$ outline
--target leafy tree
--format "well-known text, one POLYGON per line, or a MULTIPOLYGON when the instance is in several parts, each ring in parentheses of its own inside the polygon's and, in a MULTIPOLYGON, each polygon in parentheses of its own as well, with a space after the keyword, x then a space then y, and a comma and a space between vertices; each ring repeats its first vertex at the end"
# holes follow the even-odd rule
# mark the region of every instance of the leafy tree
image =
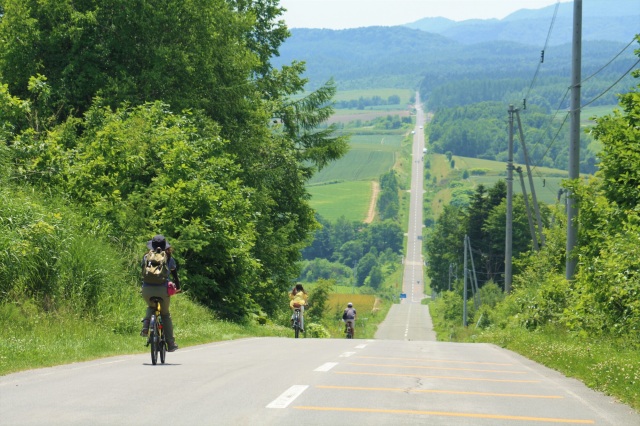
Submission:
POLYGON ((448 288, 449 272, 449 266, 456 263, 458 270, 461 270, 463 264, 464 224, 464 212, 461 208, 450 205, 446 205, 443 210, 426 242, 426 249, 429 261, 428 266, 428 273, 431 278, 431 284, 433 289, 438 292, 444 291, 448 288))
POLYGON ((356 285, 361 286, 365 284, 365 279, 369 276, 371 272, 374 267, 378 266, 377 257, 375 251, 371 251, 365 255, 360 260, 357 265, 356 274, 356 285))
MULTIPOLYGON (((69 194, 95 207, 98 213, 122 229, 133 227, 132 200, 158 180, 156 170, 162 170, 173 186, 182 185, 182 191, 215 191, 216 185, 232 185, 246 204, 227 212, 244 224, 237 229, 231 223, 210 221, 207 209, 197 205, 189 218, 194 229, 217 226, 243 248, 238 252, 209 252, 231 263, 219 268, 211 260, 200 262, 210 269, 190 275, 203 291, 197 295, 227 316, 236 317, 259 306, 268 313, 278 310, 280 295, 299 272, 296 262, 317 225, 304 184, 316 171, 344 154, 347 148, 346 137, 334 135, 335 126, 317 129, 332 113, 331 101, 336 86, 331 82, 300 98, 305 85, 304 64, 297 62, 274 69, 270 62, 289 33, 279 16, 283 11, 275 0, 163 0, 162 6, 122 0, 95 1, 55 0, 3 0, 4 15, 0 21, 0 80, 6 83, 10 94, 33 101, 27 113, 38 114, 39 120, 13 120, 11 133, 16 136, 12 146, 24 170, 44 172, 25 176, 41 184, 67 186, 78 184, 69 194), (182 144, 179 125, 195 126, 194 139, 212 146, 208 150, 200 145, 193 158, 207 167, 217 158, 228 162, 228 168, 196 173, 189 166, 167 172, 163 162, 170 158, 166 144, 182 144), (146 127, 147 139, 138 149, 121 138, 138 126, 127 115, 145 115, 137 107, 160 101, 168 114, 159 118, 158 125, 171 122, 169 132, 141 119, 140 128, 146 127), (99 179, 91 183, 82 172, 65 182, 60 173, 66 163, 83 170, 79 156, 97 168, 99 179), (102 107, 117 111, 130 128, 112 121, 102 107), (191 122, 170 121, 170 112, 200 117, 191 122), (111 139, 93 140, 105 118, 111 139), (252 238, 239 237, 251 228, 252 238), (48 135, 41 131, 52 129, 58 123, 58 127, 48 135), (140 169, 154 164, 155 169, 140 169), (226 176, 216 174, 226 169, 226 176)), ((153 219, 149 211, 138 210, 150 232, 161 231, 176 240, 193 236, 191 228, 185 225, 170 227, 169 222, 153 219)), ((208 203, 216 196, 202 193, 203 199, 186 204, 208 203)), ((177 157, 174 163, 183 165, 187 159, 177 157)), ((171 201, 179 200, 177 188, 171 201)), ((235 206, 222 204, 221 211, 235 206)))
POLYGON ((309 307, 305 312, 308 317, 308 322, 318 322, 322 319, 323 315, 326 310, 330 292, 335 284, 335 281, 326 279, 319 279, 317 284, 310 293, 308 301, 309 307))

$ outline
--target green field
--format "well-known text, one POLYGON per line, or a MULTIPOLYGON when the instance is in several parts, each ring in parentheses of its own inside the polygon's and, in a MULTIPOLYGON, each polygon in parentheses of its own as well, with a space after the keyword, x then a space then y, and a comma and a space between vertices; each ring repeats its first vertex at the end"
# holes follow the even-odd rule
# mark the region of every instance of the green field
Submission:
POLYGON ((350 150, 345 156, 322 169, 310 180, 307 187, 312 197, 310 203, 312 207, 326 219, 333 221, 344 215, 347 219, 357 221, 364 220, 368 213, 372 192, 371 181, 378 181, 380 176, 388 172, 394 167, 403 142, 410 133, 408 128, 395 130, 383 130, 374 128, 369 121, 379 117, 384 117, 390 114, 395 115, 409 116, 411 112, 406 107, 415 92, 405 89, 378 89, 370 90, 341 91, 336 94, 335 101, 342 101, 379 96, 385 100, 392 95, 398 95, 402 102, 398 105, 381 106, 374 109, 356 110, 337 109, 331 121, 354 124, 358 120, 363 126, 346 130, 350 138, 350 150))
POLYGON ((405 137, 405 134, 379 134, 354 134, 350 135, 350 143, 352 148, 360 147, 364 148, 389 151, 395 151, 400 148, 401 144, 405 137))
POLYGON ((341 159, 330 164, 318 173, 310 180, 309 184, 312 185, 323 183, 350 181, 363 181, 378 180, 381 175, 388 172, 392 168, 395 161, 395 155, 394 151, 382 150, 371 150, 356 148, 350 151, 341 159))
MULTIPOLYGON (((467 182, 475 186, 482 183, 486 187, 491 187, 499 180, 507 181, 506 163, 489 160, 452 156, 455 163, 455 171, 451 168, 445 156, 441 154, 430 154, 431 174, 436 177, 438 181, 451 179, 450 174, 454 172, 461 173, 467 170, 470 175, 467 182), (484 175, 473 175, 474 171, 482 171, 484 175)), ((532 172, 537 201, 552 205, 558 202, 558 193, 562 182, 568 175, 567 171, 542 167, 534 167, 532 172)), ((451 192, 449 188, 441 188, 432 202, 432 210, 436 215, 441 212, 442 206, 448 203, 451 199, 451 192)), ((519 174, 514 172, 513 179, 513 189, 515 194, 522 194, 522 187, 519 174)), ((531 197, 531 192, 525 166, 514 164, 523 168, 523 176, 527 193, 531 197)))
POLYGON ((368 212, 372 190, 372 185, 370 181, 348 181, 346 182, 323 185, 311 186, 307 188, 311 196, 311 205, 322 217, 332 222, 343 216, 351 221, 363 221, 366 217, 368 212))

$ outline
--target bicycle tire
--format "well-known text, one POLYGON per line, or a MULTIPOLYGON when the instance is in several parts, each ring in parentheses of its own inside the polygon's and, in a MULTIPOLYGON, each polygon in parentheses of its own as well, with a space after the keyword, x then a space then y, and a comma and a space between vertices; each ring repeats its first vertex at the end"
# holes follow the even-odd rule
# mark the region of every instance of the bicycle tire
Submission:
POLYGON ((159 350, 160 360, 163 365, 165 362, 167 346, 165 338, 164 331, 161 327, 158 331, 160 337, 158 340, 159 350))
POLYGON ((295 338, 299 338, 300 329, 299 314, 297 311, 294 318, 294 332, 295 338))
POLYGON ((151 350, 150 348, 151 356, 151 360, 153 365, 157 364, 159 344, 159 340, 157 324, 155 315, 152 315, 150 323, 150 342, 151 350))

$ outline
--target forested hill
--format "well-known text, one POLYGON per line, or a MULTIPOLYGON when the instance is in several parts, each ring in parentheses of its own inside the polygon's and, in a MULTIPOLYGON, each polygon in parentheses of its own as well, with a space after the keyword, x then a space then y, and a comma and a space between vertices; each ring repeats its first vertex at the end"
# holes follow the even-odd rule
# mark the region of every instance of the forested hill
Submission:
MULTIPOLYGON (((553 25, 548 44, 552 46, 572 42, 573 2, 559 3, 555 21, 553 21, 556 4, 535 10, 523 9, 511 14, 503 19, 453 21, 445 18, 425 18, 412 23, 406 24, 407 28, 417 29, 432 33, 436 33, 465 44, 474 44, 491 41, 511 41, 530 44, 535 40, 546 40, 551 24, 553 25)), ((591 0, 583 3, 583 40, 590 41, 607 40, 628 43, 634 30, 640 32, 640 2, 636 0, 591 0)))
MULTIPOLYGON (((442 84, 467 79, 523 78, 529 83, 537 68, 553 16, 553 10, 520 10, 503 20, 478 20, 453 23, 441 18, 425 21, 431 32, 405 27, 368 27, 344 30, 310 29, 291 29, 292 36, 282 45, 279 58, 274 59, 274 64, 284 64, 296 60, 306 61, 310 88, 317 87, 333 77, 339 90, 382 87, 402 87, 415 88, 422 82, 421 91, 426 95, 442 84), (511 35, 515 30, 517 37, 511 35)), ((600 11, 603 2, 590 2, 584 5, 583 42, 583 75, 590 75, 607 63, 631 42, 638 28, 640 12, 636 13, 638 2, 627 0, 606 1, 610 13, 600 11)), ((557 76, 568 78, 570 71, 571 45, 571 18, 566 16, 568 4, 561 4, 551 34, 541 72, 544 76, 557 76)), ((636 61, 633 48, 628 48, 605 72, 620 76, 636 61)), ((614 104, 616 99, 607 99, 608 104, 614 104)), ((413 26, 423 27, 417 21, 413 26)))

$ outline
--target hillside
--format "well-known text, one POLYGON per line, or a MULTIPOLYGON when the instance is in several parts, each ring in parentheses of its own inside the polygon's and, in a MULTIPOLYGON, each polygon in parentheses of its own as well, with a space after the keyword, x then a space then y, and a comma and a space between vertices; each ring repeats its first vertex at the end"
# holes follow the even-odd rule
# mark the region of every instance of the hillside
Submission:
MULTIPOLYGON (((537 41, 540 45, 544 44, 551 24, 556 6, 552 5, 539 9, 523 9, 513 13, 503 19, 453 21, 445 18, 426 18, 404 25, 407 27, 441 35, 461 43, 472 44, 494 41, 511 41, 527 44, 537 41)), ((583 3, 583 41, 613 41, 627 43, 639 29, 640 15, 640 2, 633 0, 593 0, 583 3)), ((549 42, 550 46, 570 43, 572 39, 573 2, 560 3, 549 42)))
MULTIPOLYGON (((464 33, 460 30, 461 36, 449 36, 444 29, 440 35, 406 27, 370 27, 342 30, 312 29, 291 29, 291 36, 281 47, 280 56, 273 58, 273 64, 279 66, 296 61, 304 61, 306 65, 305 77, 309 79, 309 88, 316 88, 332 78, 336 81, 339 90, 391 87, 414 89, 421 83, 429 91, 445 83, 466 78, 475 79, 521 78, 523 87, 529 84, 540 62, 540 51, 544 46, 550 18, 544 25, 526 20, 508 23, 475 22, 464 33), (543 31, 543 35, 528 33, 520 37, 509 37, 511 30, 501 29, 505 25, 512 25, 516 28, 532 26, 543 31), (462 39, 474 39, 474 45, 466 44, 462 39)), ((624 48, 631 42, 636 30, 631 18, 602 17, 603 22, 591 24, 606 34, 611 26, 619 29, 625 36, 585 38, 583 42, 583 75, 590 75, 595 73, 622 51, 624 52, 607 66, 605 75, 600 74, 593 80, 604 79, 610 82, 628 70, 635 60, 632 48, 624 48)), ((566 41, 547 48, 540 76, 545 78, 560 77, 568 82, 571 66, 571 44, 566 41)), ((446 28, 445 21, 438 20, 442 28, 446 28)), ((560 28, 555 28, 553 35, 558 35, 560 28)), ((561 31, 570 33, 570 27, 561 31)))

